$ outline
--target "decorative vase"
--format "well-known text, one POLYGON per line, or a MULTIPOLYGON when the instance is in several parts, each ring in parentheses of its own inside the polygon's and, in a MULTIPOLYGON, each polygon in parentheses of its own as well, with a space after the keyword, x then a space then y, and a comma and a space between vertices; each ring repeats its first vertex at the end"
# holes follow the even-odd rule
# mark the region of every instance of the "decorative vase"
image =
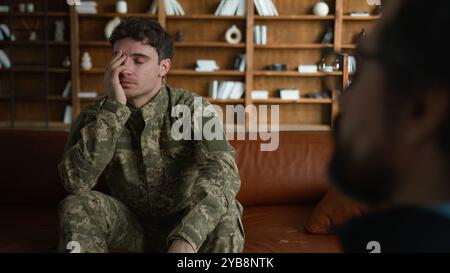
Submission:
POLYGON ((116 4, 116 12, 119 13, 123 14, 127 13, 127 2, 125 1, 117 1, 116 4))
POLYGON ((84 70, 89 70, 93 67, 92 66, 91 58, 88 52, 84 52, 82 58, 81 64, 81 68, 84 70))
POLYGON ((318 16, 327 16, 329 12, 329 8, 327 4, 324 2, 320 2, 316 3, 313 9, 313 13, 318 16))

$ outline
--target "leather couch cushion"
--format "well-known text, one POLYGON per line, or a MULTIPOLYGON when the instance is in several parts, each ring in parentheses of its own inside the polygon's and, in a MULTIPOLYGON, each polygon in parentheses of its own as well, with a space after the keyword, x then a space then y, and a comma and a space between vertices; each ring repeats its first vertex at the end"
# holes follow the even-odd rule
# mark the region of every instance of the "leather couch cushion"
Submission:
POLYGON ((244 252, 253 253, 269 253, 273 252, 278 253, 306 252, 321 253, 332 253, 341 252, 341 247, 338 238, 333 235, 313 235, 306 233, 304 227, 313 209, 312 206, 293 205, 289 206, 273 206, 249 207, 244 209, 243 221, 245 234, 245 245, 244 252))
POLYGON ((328 132, 280 132, 279 147, 275 152, 260 151, 262 141, 231 141, 237 152, 237 163, 242 183, 241 190, 238 195, 238 200, 246 206, 303 204, 313 202, 318 202, 328 189, 325 172, 332 148, 332 142, 328 132))
POLYGON ((368 206, 362 203, 353 200, 345 196, 339 192, 333 189, 331 189, 323 198, 316 207, 308 220, 305 227, 308 232, 312 234, 324 234, 333 233, 333 228, 341 225, 351 218, 359 216, 368 211, 368 206))

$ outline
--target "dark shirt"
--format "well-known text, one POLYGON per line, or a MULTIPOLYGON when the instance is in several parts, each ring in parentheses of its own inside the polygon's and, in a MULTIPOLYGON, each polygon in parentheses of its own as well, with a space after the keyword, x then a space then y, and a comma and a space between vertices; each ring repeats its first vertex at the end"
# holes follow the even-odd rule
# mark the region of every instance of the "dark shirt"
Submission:
POLYGON ((345 252, 371 252, 372 248, 368 243, 372 241, 379 243, 380 253, 387 252, 450 252, 450 218, 434 209, 429 208, 409 207, 400 207, 388 210, 352 219, 336 231, 341 240, 345 252))

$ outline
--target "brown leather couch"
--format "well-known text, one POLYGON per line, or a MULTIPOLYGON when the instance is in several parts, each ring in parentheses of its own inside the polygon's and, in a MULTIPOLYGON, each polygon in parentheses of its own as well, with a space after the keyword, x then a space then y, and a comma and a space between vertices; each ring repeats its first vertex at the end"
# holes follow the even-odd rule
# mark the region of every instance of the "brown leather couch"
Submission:
MULTIPOLYGON (((324 176, 326 163, 330 155, 331 145, 329 132, 280 132, 280 147, 275 152, 260 152, 260 141, 230 141, 237 151, 237 164, 241 175, 242 185, 238 198, 245 206, 243 221, 246 237, 245 252, 339 252, 340 248, 337 238, 332 235, 312 235, 305 232, 305 225, 313 210, 328 188, 324 176)), ((0 150, 2 154, 0 158, 1 173, 0 192, 0 252, 55 252, 57 241, 57 205, 65 196, 56 167, 61 158, 64 146, 68 136, 68 132, 44 131, 0 130, 0 150)))

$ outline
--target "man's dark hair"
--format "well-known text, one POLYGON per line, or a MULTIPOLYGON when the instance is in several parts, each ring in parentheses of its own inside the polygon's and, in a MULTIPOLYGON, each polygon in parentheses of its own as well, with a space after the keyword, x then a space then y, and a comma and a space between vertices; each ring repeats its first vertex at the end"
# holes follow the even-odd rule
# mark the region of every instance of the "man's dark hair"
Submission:
MULTIPOLYGON (((450 0, 432 0, 428 1, 414 0, 403 0, 394 17, 388 21, 381 31, 379 41, 379 54, 386 78, 386 88, 389 104, 394 104, 401 100, 406 100, 419 98, 427 92, 432 92, 438 89, 450 92, 450 50, 445 41, 450 27, 450 0)), ((450 137, 450 114, 448 110, 447 118, 441 126, 439 134, 439 144, 444 153, 449 157, 450 153, 449 141, 450 137)))
POLYGON ((146 44, 150 45, 156 49, 158 54, 158 63, 165 59, 173 60, 173 42, 169 33, 155 20, 137 17, 129 17, 122 21, 114 30, 109 39, 110 43, 113 45, 118 40, 128 37, 146 44))

